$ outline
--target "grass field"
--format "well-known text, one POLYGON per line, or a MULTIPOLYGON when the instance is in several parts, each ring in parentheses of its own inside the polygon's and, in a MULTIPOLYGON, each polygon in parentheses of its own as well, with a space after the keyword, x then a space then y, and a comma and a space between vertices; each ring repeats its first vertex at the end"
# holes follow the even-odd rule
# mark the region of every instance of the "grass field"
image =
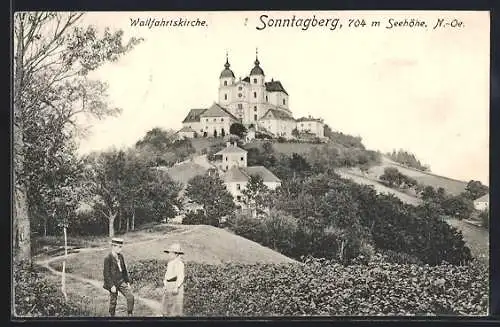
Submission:
POLYGON ((489 231, 486 229, 481 227, 475 226, 464 221, 453 218, 446 219, 447 223, 461 231, 465 240, 473 255, 475 257, 486 264, 490 263, 489 262, 489 231))
MULTIPOLYGON (((219 264, 227 262, 240 263, 283 263, 295 261, 259 244, 222 229, 204 225, 179 225, 177 229, 164 233, 158 232, 151 240, 137 240, 141 243, 126 244, 128 239, 125 234, 125 244, 123 248, 123 253, 128 264, 141 260, 156 259, 160 260, 166 258, 163 252, 172 242, 179 242, 185 250, 184 261, 189 262, 219 264)), ((69 258, 66 265, 68 272, 77 273, 84 277, 96 280, 102 280, 102 266, 104 258, 109 251, 109 247, 77 254, 69 258)), ((51 267, 60 270, 62 259, 51 263, 51 267)))
POLYGON ((342 178, 350 179, 356 183, 364 185, 369 185, 373 186, 377 193, 386 194, 392 194, 398 198, 405 203, 413 205, 418 205, 423 202, 421 199, 414 197, 394 189, 385 186, 370 178, 363 177, 352 173, 349 169, 338 169, 337 172, 342 178))
POLYGON ((372 167, 367 174, 372 178, 377 178, 384 173, 384 169, 388 167, 392 167, 396 168, 403 174, 413 178, 422 185, 431 186, 435 188, 443 187, 449 194, 457 195, 464 191, 466 186, 467 186, 467 182, 453 179, 421 171, 403 166, 385 157, 384 156, 382 162, 380 165, 372 167))

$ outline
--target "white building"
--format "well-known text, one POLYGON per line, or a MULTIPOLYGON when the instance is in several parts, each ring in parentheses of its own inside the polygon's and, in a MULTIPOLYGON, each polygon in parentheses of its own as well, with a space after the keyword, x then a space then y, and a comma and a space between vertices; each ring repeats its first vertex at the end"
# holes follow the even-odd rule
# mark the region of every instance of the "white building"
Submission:
POLYGON ((243 192, 251 176, 256 175, 262 177, 263 182, 269 189, 273 190, 281 185, 281 180, 265 167, 263 166, 247 166, 247 151, 238 147, 236 143, 231 143, 227 142, 226 147, 214 155, 218 158, 216 165, 221 171, 221 176, 225 183, 228 190, 233 197, 236 203, 241 205, 243 200, 243 192))
POLYGON ((229 135, 230 133, 230 126, 234 123, 238 121, 238 119, 225 109, 215 102, 209 109, 191 109, 187 116, 183 121, 183 128, 178 132, 185 131, 189 131, 193 130, 196 131, 195 137, 201 136, 206 137, 215 137, 229 135))
POLYGON ((219 104, 227 109, 245 125, 256 124, 261 117, 271 108, 284 112, 291 116, 291 112, 289 108, 289 96, 280 81, 272 80, 266 83, 264 72, 257 57, 253 67, 246 78, 237 80, 231 68, 227 57, 225 67, 221 73, 219 79, 219 104))
POLYGON ((296 127, 296 121, 292 116, 285 112, 273 109, 269 109, 259 121, 259 126, 264 127, 268 131, 275 135, 276 137, 293 138, 292 132, 296 127))
POLYGON ((324 123, 322 119, 317 119, 310 116, 306 117, 303 117, 296 120, 296 127, 298 132, 301 133, 308 133, 312 134, 317 137, 322 138, 324 138, 324 123))
POLYGON ((230 125, 235 122, 241 122, 246 128, 253 124, 257 131, 264 129, 278 137, 292 138, 292 131, 296 128, 311 133, 320 138, 324 138, 324 122, 319 119, 313 119, 296 122, 289 107, 289 95, 280 81, 272 79, 266 82, 265 75, 257 55, 248 77, 236 79, 226 55, 226 63, 219 77, 218 102, 207 109, 191 109, 183 122, 183 128, 188 128, 196 131, 195 137, 199 136, 218 136, 229 134, 230 125))
POLYGON ((474 205, 475 209, 480 211, 485 210, 487 210, 489 207, 489 194, 487 194, 475 200, 474 201, 474 205))

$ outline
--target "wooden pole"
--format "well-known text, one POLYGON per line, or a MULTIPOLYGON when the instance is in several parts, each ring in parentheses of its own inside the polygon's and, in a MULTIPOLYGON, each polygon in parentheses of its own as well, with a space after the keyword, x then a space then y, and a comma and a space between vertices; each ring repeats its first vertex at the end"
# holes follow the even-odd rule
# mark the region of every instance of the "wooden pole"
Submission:
POLYGON ((67 254, 67 228, 65 224, 63 228, 64 235, 64 239, 65 257, 63 262, 62 273, 62 292, 66 302, 67 300, 66 286, 65 279, 65 273, 67 254))

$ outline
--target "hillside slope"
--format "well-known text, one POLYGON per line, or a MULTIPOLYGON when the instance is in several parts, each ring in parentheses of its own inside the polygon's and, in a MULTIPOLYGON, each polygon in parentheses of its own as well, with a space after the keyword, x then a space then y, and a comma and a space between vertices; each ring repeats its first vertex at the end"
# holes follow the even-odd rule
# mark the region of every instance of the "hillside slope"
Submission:
MULTIPOLYGON (((255 263, 290 263, 295 261, 271 249, 222 229, 205 225, 174 225, 175 230, 166 232, 159 231, 151 235, 155 239, 144 241, 134 242, 128 239, 127 235, 122 236, 126 242, 122 251, 128 265, 140 260, 155 259, 161 260, 165 259, 164 249, 174 242, 180 243, 185 253, 183 261, 209 264, 234 263, 250 264, 255 263)), ((109 246, 99 249, 93 249, 70 256, 67 261, 67 271, 77 273, 84 277, 96 280, 102 280, 102 266, 104 258, 109 251, 109 246)), ((60 260, 52 262, 51 266, 55 267, 60 266, 63 258, 60 260)))
POLYGON ((336 171, 342 178, 350 179, 357 184, 374 186, 373 187, 377 193, 384 194, 391 194, 395 196, 405 203, 413 205, 418 205, 422 203, 422 200, 414 196, 409 195, 394 189, 387 187, 376 181, 374 177, 363 177, 360 173, 356 173, 351 169, 337 169, 336 171))
POLYGON ((422 185, 429 186, 436 188, 443 187, 448 194, 457 195, 464 191, 467 185, 467 182, 453 179, 427 172, 420 171, 412 168, 406 167, 395 162, 384 156, 383 155, 381 164, 370 169, 368 173, 369 176, 376 179, 384 173, 384 169, 388 167, 393 167, 398 169, 403 174, 413 178, 422 185))

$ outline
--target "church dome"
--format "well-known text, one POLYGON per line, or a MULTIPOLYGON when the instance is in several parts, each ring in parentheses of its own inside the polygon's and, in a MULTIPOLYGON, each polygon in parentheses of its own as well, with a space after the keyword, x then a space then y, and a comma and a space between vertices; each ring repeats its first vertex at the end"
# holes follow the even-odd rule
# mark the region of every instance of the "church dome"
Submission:
POLYGON ((226 62, 224 66, 226 68, 221 72, 220 77, 221 78, 235 78, 235 76, 231 69, 230 70, 230 65, 228 61, 228 58, 226 58, 226 62))
POLYGON ((257 57, 254 63, 255 65, 252 69, 250 73, 250 76, 255 75, 264 75, 264 73, 262 69, 259 65, 260 63, 258 59, 257 57))

